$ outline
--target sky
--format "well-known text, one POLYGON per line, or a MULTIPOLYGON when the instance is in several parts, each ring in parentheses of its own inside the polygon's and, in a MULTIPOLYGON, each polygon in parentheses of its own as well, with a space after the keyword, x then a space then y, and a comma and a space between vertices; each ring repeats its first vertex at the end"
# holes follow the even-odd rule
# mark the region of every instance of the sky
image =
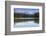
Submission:
POLYGON ((39 9, 35 9, 27 8, 14 8, 14 12, 16 13, 20 13, 29 14, 33 14, 39 12, 39 9))

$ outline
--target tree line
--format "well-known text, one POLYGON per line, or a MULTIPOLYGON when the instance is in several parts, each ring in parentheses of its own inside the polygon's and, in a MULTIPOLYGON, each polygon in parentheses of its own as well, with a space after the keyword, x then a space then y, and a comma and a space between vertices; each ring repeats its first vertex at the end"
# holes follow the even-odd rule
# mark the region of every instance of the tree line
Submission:
POLYGON ((28 14, 18 13, 14 13, 14 17, 37 17, 38 18, 39 17, 39 13, 32 14, 28 14))

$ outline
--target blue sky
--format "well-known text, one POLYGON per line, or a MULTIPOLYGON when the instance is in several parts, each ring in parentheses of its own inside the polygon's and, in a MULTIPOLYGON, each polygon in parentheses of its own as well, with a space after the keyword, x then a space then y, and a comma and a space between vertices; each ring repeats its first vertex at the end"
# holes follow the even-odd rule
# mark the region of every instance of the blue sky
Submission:
POLYGON ((34 9, 30 8, 32 9, 28 8, 14 8, 14 12, 16 13, 20 13, 29 14, 33 14, 39 12, 39 9, 34 9))

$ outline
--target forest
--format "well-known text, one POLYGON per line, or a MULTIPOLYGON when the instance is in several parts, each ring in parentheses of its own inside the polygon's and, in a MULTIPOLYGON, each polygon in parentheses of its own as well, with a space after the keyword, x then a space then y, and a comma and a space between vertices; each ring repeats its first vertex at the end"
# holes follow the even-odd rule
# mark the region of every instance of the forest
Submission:
POLYGON ((14 13, 14 17, 19 18, 23 18, 21 17, 27 18, 28 17, 39 18, 39 13, 32 14, 28 14, 18 13, 14 13))

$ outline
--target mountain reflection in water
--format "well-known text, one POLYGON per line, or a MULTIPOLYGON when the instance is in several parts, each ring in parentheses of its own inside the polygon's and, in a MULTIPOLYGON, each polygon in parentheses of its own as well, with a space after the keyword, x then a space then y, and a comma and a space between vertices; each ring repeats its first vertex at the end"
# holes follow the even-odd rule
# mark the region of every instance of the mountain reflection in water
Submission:
POLYGON ((18 19, 16 20, 14 25, 16 25, 13 27, 20 28, 31 27, 39 27, 39 19, 20 19, 22 20, 18 19))

